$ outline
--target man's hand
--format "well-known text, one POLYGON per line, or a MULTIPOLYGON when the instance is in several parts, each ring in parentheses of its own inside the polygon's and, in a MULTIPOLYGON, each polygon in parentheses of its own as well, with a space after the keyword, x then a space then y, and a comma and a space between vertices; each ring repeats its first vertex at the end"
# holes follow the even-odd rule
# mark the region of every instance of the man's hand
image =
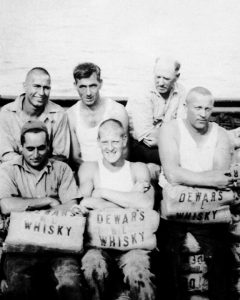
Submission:
POLYGON ((135 183, 132 189, 133 192, 138 192, 143 193, 147 192, 150 188, 151 187, 149 182, 139 182, 135 183))
POLYGON ((73 215, 80 215, 80 214, 84 216, 88 215, 89 211, 86 207, 80 204, 76 205, 78 204, 73 205, 70 209, 70 210, 73 215))
POLYGON ((156 146, 157 146, 157 138, 153 136, 148 136, 143 139, 143 143, 149 147, 150 148, 156 146))
POLYGON ((225 171, 214 170, 216 171, 212 171, 214 176, 213 177, 213 183, 214 187, 222 189, 224 189, 232 187, 236 181, 236 179, 232 177, 229 171, 223 172, 225 171))

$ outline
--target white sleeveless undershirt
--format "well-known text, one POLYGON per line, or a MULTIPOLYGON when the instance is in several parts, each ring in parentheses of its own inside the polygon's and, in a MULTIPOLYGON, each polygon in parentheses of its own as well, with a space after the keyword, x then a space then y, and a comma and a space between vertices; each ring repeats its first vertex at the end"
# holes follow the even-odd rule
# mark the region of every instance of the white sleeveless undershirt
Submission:
POLYGON ((180 156, 180 165, 181 167, 192 171, 199 172, 205 171, 212 170, 213 167, 214 155, 218 138, 218 124, 211 122, 212 127, 205 141, 199 145, 198 145, 189 132, 182 118, 177 120, 180 134, 179 154, 180 156))
MULTIPOLYGON (((212 126, 207 138, 201 145, 197 145, 196 141, 193 139, 185 125, 184 121, 181 119, 177 119, 180 137, 179 142, 179 146, 180 166, 191 171, 200 172, 205 171, 212 170, 213 167, 214 155, 218 138, 218 130, 219 126, 215 123, 211 122, 212 126)), ((166 177, 163 172, 161 172, 159 178, 159 186, 164 187, 167 183, 166 177)))
POLYGON ((110 99, 106 99, 106 106, 100 122, 94 127, 90 127, 86 126, 86 124, 79 113, 80 109, 80 100, 77 109, 76 107, 75 117, 77 122, 76 125, 76 133, 80 146, 81 152, 81 156, 84 162, 85 161, 96 161, 102 157, 101 151, 97 143, 97 138, 99 126, 101 122, 109 118, 109 114, 110 116, 113 106, 113 101, 110 99))
POLYGON ((124 164, 121 169, 116 172, 109 171, 103 164, 102 159, 98 161, 99 168, 99 172, 100 184, 99 188, 103 188, 110 189, 122 192, 130 192, 132 189, 134 184, 132 176, 130 162, 126 160, 124 164))

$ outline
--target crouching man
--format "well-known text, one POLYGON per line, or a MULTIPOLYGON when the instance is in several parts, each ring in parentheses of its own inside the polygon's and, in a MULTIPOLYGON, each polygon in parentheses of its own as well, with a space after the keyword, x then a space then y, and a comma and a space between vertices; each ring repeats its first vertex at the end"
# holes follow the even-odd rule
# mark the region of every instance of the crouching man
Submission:
MULTIPOLYGON (((104 212, 110 209, 121 209, 125 211, 130 208, 142 210, 152 210, 153 206, 153 190, 150 184, 150 175, 148 169, 144 163, 131 163, 123 158, 123 151, 127 142, 127 138, 122 125, 118 120, 113 119, 109 119, 101 123, 98 134, 98 143, 102 152, 103 158, 97 162, 86 162, 81 165, 79 172, 79 179, 81 183, 80 190, 84 197, 80 204, 92 210, 92 214, 96 210, 104 212)), ((154 276, 150 270, 150 251, 143 249, 132 249, 128 251, 119 251, 119 249, 106 249, 100 247, 92 248, 90 247, 82 259, 82 267, 85 278, 91 291, 91 299, 105 299, 106 295, 106 290, 113 292, 113 297, 121 299, 155 299, 153 280, 154 276), (117 281, 117 286, 114 285, 114 278, 116 279, 118 272, 121 279, 117 281), (114 264, 114 277, 112 275, 111 268, 114 264), (111 286, 106 285, 110 282, 111 286)), ((106 222, 110 225, 110 220, 106 222)), ((107 218, 111 218, 110 214, 107 218)), ((121 242, 119 238, 118 243, 121 242)))
MULTIPOLYGON (((54 160, 49 158, 49 136, 46 126, 41 121, 30 121, 25 123, 21 130, 21 134, 22 156, 1 165, 0 170, 0 188, 1 210, 4 215, 8 215, 12 212, 39 209, 46 209, 53 208, 57 210, 66 210, 75 203, 78 196, 78 190, 71 169, 66 163, 54 160)), ((28 254, 21 252, 7 253, 4 259, 4 271, 8 287, 7 290, 7 299, 43 299, 44 296, 53 299, 82 299, 80 268, 77 259, 73 255, 49 254, 28 254), (49 285, 48 294, 43 294, 49 285)))

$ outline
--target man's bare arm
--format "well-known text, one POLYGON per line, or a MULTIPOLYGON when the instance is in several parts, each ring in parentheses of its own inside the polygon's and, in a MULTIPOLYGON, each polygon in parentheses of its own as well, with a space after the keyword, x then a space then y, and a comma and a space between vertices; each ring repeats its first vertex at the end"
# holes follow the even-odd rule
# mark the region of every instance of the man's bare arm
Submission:
POLYGON ((93 192, 93 197, 99 197, 105 199, 118 205, 125 208, 133 207, 131 208, 147 208, 152 209, 154 204, 154 192, 152 187, 150 184, 150 175, 148 169, 146 165, 141 163, 132 164, 132 170, 135 182, 135 186, 134 186, 132 191, 128 192, 122 192, 110 189, 95 189, 93 192))
POLYGON ((159 134, 158 145, 160 158, 163 167, 164 173, 169 183, 176 185, 180 184, 191 186, 201 186, 223 188, 227 187, 228 185, 232 183, 232 178, 225 175, 228 172, 230 156, 230 145, 225 147, 222 153, 218 148, 216 155, 214 166, 215 169, 211 171, 195 172, 185 169, 180 166, 179 147, 177 141, 177 136, 179 136, 179 132, 175 122, 164 124, 159 130, 159 134), (225 161, 221 163, 220 157, 225 161))
POLYGON ((24 211, 28 210, 41 209, 48 206, 53 208, 57 206, 61 203, 59 201, 53 198, 48 197, 38 198, 32 198, 12 197, 1 198, 0 204, 1 208, 1 212, 4 214, 10 214, 11 212, 18 211, 24 211))
POLYGON ((96 165, 98 165, 94 162, 83 162, 79 169, 78 174, 78 178, 80 185, 80 194, 84 197, 91 197, 94 187, 94 173, 95 173, 97 169, 96 165))

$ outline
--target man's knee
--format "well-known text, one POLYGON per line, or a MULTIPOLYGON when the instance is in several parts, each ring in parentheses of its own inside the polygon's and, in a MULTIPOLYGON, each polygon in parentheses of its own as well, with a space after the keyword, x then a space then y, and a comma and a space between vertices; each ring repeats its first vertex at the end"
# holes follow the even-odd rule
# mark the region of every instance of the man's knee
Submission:
POLYGON ((81 286, 81 281, 82 283, 81 277, 81 273, 80 266, 77 260, 73 258, 59 258, 55 260, 54 259, 53 269, 55 278, 56 278, 58 283, 57 284, 56 289, 59 290, 63 288, 75 289, 79 289, 81 286))
POLYGON ((82 268, 84 275, 85 279, 90 280, 95 279, 101 281, 108 277, 107 263, 105 258, 101 250, 95 249, 89 249, 82 259, 82 268))
POLYGON ((119 266, 122 270, 124 277, 124 281, 129 287, 133 298, 140 299, 151 299, 151 300, 155 298, 155 287, 153 281, 155 276, 151 273, 150 266, 150 258, 147 251, 138 249, 139 250, 132 250, 121 256, 121 258, 119 262, 119 266))

